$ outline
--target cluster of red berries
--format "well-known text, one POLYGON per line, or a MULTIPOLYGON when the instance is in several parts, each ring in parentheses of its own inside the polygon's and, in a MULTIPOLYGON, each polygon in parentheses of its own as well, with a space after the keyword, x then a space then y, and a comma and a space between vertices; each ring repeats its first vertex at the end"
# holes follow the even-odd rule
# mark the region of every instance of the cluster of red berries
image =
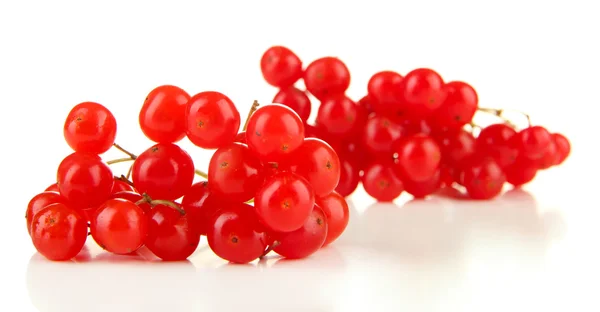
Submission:
POLYGON ((287 47, 273 46, 263 54, 260 64, 262 74, 267 83, 279 89, 272 102, 286 105, 296 111, 305 123, 308 137, 318 137, 329 143, 340 157, 341 175, 336 191, 344 196, 352 194, 361 182, 366 192, 379 201, 392 201, 405 191, 419 199, 444 188, 454 188, 473 199, 489 199, 499 195, 506 183, 521 186, 533 180, 538 171, 561 164, 570 153, 570 141, 562 134, 550 132, 542 126, 532 126, 528 115, 524 114, 530 124, 519 130, 505 117, 504 110, 479 107, 477 91, 470 85, 461 81, 446 82, 436 71, 426 68, 414 69, 403 76, 395 71, 382 71, 374 74, 368 82, 366 95, 356 103, 346 95, 351 79, 348 67, 339 58, 325 57, 317 59, 304 68, 301 59, 287 47), (473 121, 477 111, 493 114, 504 122, 478 127, 473 121), (313 126, 308 121, 311 111, 310 94, 320 102, 313 126), (301 79, 304 83, 306 92, 295 86, 301 79))
POLYGON ((212 90, 191 96, 179 87, 164 84, 149 93, 140 111, 139 122, 142 132, 156 144, 137 156, 115 143, 117 124, 114 115, 100 103, 86 102, 76 105, 67 116, 64 126, 64 139, 74 151, 58 165, 57 182, 30 200, 26 213, 27 227, 35 248, 49 260, 66 260, 78 255, 89 235, 102 249, 117 254, 130 254, 144 246, 162 260, 185 260, 197 249, 201 236, 205 236, 210 247, 217 256, 234 263, 246 263, 262 257, 271 251, 287 258, 305 258, 337 239, 347 227, 349 215, 348 206, 343 196, 334 191, 340 178, 340 162, 335 150, 321 139, 305 138, 304 125, 300 117, 288 107, 276 104, 259 107, 256 101, 241 132, 240 114, 231 100, 224 94, 212 90), (186 137, 197 147, 215 151, 210 161, 207 173, 197 170, 190 155, 176 143, 186 137), (108 165, 133 161, 128 174, 115 176, 108 165), (113 147, 120 150, 128 157, 105 161, 99 157, 113 147), (194 183, 195 175, 202 176, 206 180, 194 183))

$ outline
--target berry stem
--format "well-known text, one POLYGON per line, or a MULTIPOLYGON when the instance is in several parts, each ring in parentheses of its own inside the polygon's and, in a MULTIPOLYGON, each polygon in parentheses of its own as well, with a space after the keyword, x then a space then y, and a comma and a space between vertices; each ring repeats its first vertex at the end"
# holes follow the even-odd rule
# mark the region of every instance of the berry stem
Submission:
POLYGON ((260 104, 259 104, 257 100, 254 100, 253 104, 252 105, 251 109, 250 109, 245 122, 243 129, 243 131, 246 131, 251 115, 257 110, 260 104))
POLYGON ((134 160, 137 159, 137 156, 134 154, 128 151, 122 147, 118 144, 117 143, 113 143, 113 146, 117 149, 126 154, 132 159, 134 160))
POLYGON ((208 179, 208 174, 200 170, 196 169, 195 170, 195 174, 206 179, 208 179))
POLYGON ((279 241, 274 241, 273 244, 269 245, 267 249, 264 252, 259 258, 261 259, 265 257, 268 253, 270 253, 273 249, 281 244, 279 241))
POLYGON ((134 159, 130 157, 126 158, 120 158, 111 160, 106 162, 109 165, 130 161, 133 161, 134 159))
POLYGON ((530 115, 524 112, 517 110, 506 109, 502 109, 486 108, 481 107, 477 109, 479 110, 494 115, 501 118, 514 127, 514 125, 506 118, 502 115, 507 111, 516 113, 521 115, 525 117, 529 126, 533 125, 532 124, 530 115))
POLYGON ((140 205, 146 203, 147 203, 152 207, 156 206, 157 205, 164 205, 173 209, 177 210, 181 215, 185 215, 185 210, 184 210, 175 203, 173 201, 165 200, 154 200, 147 194, 146 193, 142 194, 143 198, 136 202, 136 205, 140 205))
POLYGON ((119 180, 126 183, 131 186, 134 187, 135 187, 132 181, 129 180, 129 178, 123 175, 119 176, 121 177, 115 177, 119 180))
POLYGON ((131 176, 133 167, 133 165, 131 165, 128 170, 126 175, 126 179, 128 179, 129 180, 131 176))

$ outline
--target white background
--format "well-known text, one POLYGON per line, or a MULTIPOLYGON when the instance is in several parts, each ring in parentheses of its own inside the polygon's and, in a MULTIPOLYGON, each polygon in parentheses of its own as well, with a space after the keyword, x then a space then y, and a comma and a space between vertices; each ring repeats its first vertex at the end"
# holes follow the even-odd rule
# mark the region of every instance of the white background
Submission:
MULTIPOLYGON (((598 189, 598 130, 595 111, 599 102, 598 4, 591 0, 549 1, 532 0, 482 1, 257 1, 1 1, 0 5, 0 116, 2 221, 0 225, 0 311, 227 311, 268 311, 286 309, 290 311, 578 311, 598 311, 597 288, 599 273, 600 206, 595 195, 598 189), (535 123, 566 134, 573 142, 573 154, 563 166, 544 172, 522 193, 512 193, 492 202, 458 203, 443 199, 405 204, 411 197, 404 195, 395 206, 377 205, 360 190, 351 198, 352 218, 347 232, 338 243, 307 260, 293 263, 272 259, 268 264, 229 267, 203 247, 185 264, 161 264, 103 257, 90 263, 51 264, 36 255, 28 237, 23 216, 28 200, 54 181, 58 164, 70 151, 62 136, 63 121, 72 105, 88 100, 102 103, 114 113, 118 122, 118 142, 138 153, 151 145, 138 128, 137 113, 148 91, 161 84, 175 84, 193 93, 214 89, 230 96, 244 115, 254 99, 268 103, 276 91, 262 80, 259 65, 260 55, 271 45, 287 45, 306 62, 328 55, 340 57, 352 71, 352 82, 348 94, 356 99, 364 95, 370 74, 389 68, 404 73, 416 67, 433 67, 447 80, 465 80, 477 88, 482 106, 514 108, 529 112, 535 123)), ((211 153, 182 142, 200 168, 205 168, 211 153)), ((88 244, 93 255, 98 251, 92 243, 88 244)), ((110 151, 106 159, 120 155, 110 151)))

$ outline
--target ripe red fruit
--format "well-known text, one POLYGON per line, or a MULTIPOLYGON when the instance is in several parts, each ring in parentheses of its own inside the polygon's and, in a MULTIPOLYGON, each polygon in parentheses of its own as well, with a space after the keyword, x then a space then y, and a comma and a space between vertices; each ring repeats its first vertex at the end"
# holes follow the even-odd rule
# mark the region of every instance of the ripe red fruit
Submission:
POLYGON ((44 208, 52 204, 58 203, 67 204, 67 200, 57 192, 45 191, 33 197, 29 202, 27 207, 26 214, 27 230, 31 235, 31 224, 33 219, 36 214, 44 208))
POLYGON ((486 127, 481 130, 476 140, 477 149, 482 152, 482 153, 491 157, 504 169, 514 163, 518 155, 518 151, 511 142, 516 133, 514 129, 506 124, 502 123, 493 124, 486 127))
POLYGON ((100 104, 92 102, 85 102, 79 104, 72 108, 67 117, 64 126, 64 136, 67 143, 74 151, 79 152, 97 154, 101 154, 110 149, 115 140, 117 129, 116 119, 113 115, 107 108, 100 104))
POLYGON ((282 89, 280 89, 273 99, 272 103, 282 104, 290 108, 297 113, 300 118, 303 122, 306 122, 310 116, 311 110, 311 103, 309 98, 306 93, 294 87, 289 87, 282 89))
POLYGON ((512 138, 514 146, 516 147, 520 155, 526 158, 533 160, 541 158, 549 147, 552 141, 552 136, 544 127, 538 126, 532 126, 522 130, 512 138))
POLYGON ((361 131, 368 117, 366 111, 349 98, 345 96, 339 96, 335 97, 330 97, 321 102, 316 119, 317 126, 326 131, 328 134, 339 137, 348 137, 361 131))
POLYGON ((441 178, 441 170, 437 170, 433 177, 427 180, 421 181, 413 181, 406 179, 403 180, 404 190, 415 198, 424 198, 434 193, 440 189, 442 183, 441 178))
POLYGON ((343 233, 347 226, 349 221, 349 208, 347 202, 341 195, 336 192, 332 192, 326 196, 316 199, 317 206, 321 208, 326 216, 327 226, 327 235, 323 247, 333 242, 343 233))
POLYGON ((440 106, 434 112, 430 119, 433 125, 440 129, 458 129, 471 122, 478 108, 478 95, 474 88, 468 84, 460 81, 452 81, 444 85, 442 93, 446 96, 445 97, 440 106))
POLYGON ((232 142, 237 134, 240 126, 240 115, 232 100, 222 93, 214 91, 206 91, 194 95, 188 102, 186 109, 186 132, 189 139, 196 146, 206 149, 216 149, 232 142))
POLYGON ((114 179, 113 186, 111 191, 111 195, 112 194, 125 191, 134 191, 134 188, 130 185, 127 183, 116 177, 114 179))
POLYGON ((340 177, 339 182, 335 190, 337 192, 342 196, 346 197, 352 194, 357 188, 360 181, 360 173, 359 166, 353 161, 343 156, 340 160, 340 177))
POLYGON ((318 99, 322 101, 328 97, 336 97, 344 94, 350 85, 350 73, 347 67, 340 59, 333 57, 324 57, 314 61, 308 65, 304 72, 303 78, 306 87, 309 92, 318 99))
POLYGON ((220 199, 233 202, 244 202, 252 199, 262 184, 264 180, 263 166, 259 159, 255 156, 245 144, 236 142, 224 147, 218 149, 211 158, 208 169, 209 190, 216 195, 220 199))
POLYGON ((190 222, 200 235, 206 235, 209 228, 210 221, 215 213, 217 212, 220 205, 218 198, 210 192, 210 189, 206 180, 193 185, 184 196, 181 204, 187 215, 190 222))
POLYGON ((244 131, 242 131, 238 133, 234 139, 234 142, 238 142, 240 143, 247 144, 246 139, 246 132, 244 131))
POLYGON ((400 141, 394 150, 398 155, 396 168, 399 174, 413 181, 423 181, 431 179, 439 168, 441 159, 441 149, 432 137, 422 134, 418 134, 406 138, 400 141))
POLYGON ((103 162, 99 156, 85 153, 75 152, 64 158, 58 167, 57 174, 57 179, 61 195, 67 199, 71 206, 76 209, 85 209, 98 206, 110 196, 114 181, 113 175, 109 167, 103 162))
POLYGON ((190 220, 188 214, 182 214, 174 208, 163 205, 155 205, 148 215, 148 233, 145 244, 152 253, 163 260, 168 261, 177 261, 187 259, 196 249, 200 240, 200 235, 190 220))
POLYGON ((262 55, 260 65, 262 74, 266 82, 275 87, 282 88, 291 86, 302 77, 303 73, 301 60, 296 54, 287 47, 278 46, 271 47, 262 55))
POLYGON ((56 203, 45 207, 41 210, 33 217, 31 225, 31 235, 32 241, 37 251, 49 260, 60 261, 68 260, 74 257, 80 252, 84 245, 87 238, 87 222, 74 210, 62 203, 56 203))
POLYGON ((557 152, 557 156, 555 160, 555 165, 559 165, 562 164, 569 155, 571 150, 571 146, 569 140, 563 135, 559 133, 553 133, 552 136, 553 140, 556 145, 557 152))
POLYGON ((506 181, 506 177, 500 166, 491 157, 478 157, 474 156, 463 169, 463 184, 465 187, 470 198, 479 200, 490 199, 499 195, 502 190, 503 186, 506 181))
POLYGON ((558 152, 557 147, 553 139, 552 139, 550 143, 540 158, 533 161, 536 164, 537 168, 542 170, 547 169, 553 166, 556 162, 556 160, 559 156, 558 152))
POLYGON ((266 249, 268 241, 267 235, 263 227, 258 220, 254 208, 246 204, 240 203, 226 205, 215 214, 210 223, 207 235, 207 239, 209 246, 214 253, 221 258, 234 263, 248 263, 260 257, 266 249))
MULTIPOLYGON (((138 193, 131 191, 120 191, 122 192, 113 193, 110 198, 113 199, 122 199, 130 201, 134 203, 140 207, 144 212, 144 213, 148 213, 150 212, 152 208, 148 202, 138 203, 138 202, 145 198, 143 196, 138 193)), ((90 209, 94 211, 95 213, 95 209, 90 209)))
POLYGON ((281 243, 272 249, 280 255, 289 259, 296 259, 305 258, 311 255, 320 249, 323 245, 327 237, 328 227, 327 218, 322 209, 317 206, 315 206, 310 215, 305 221, 303 225, 298 229, 294 231, 285 233, 277 233, 273 234, 273 239, 281 243))
POLYGON ((403 128, 400 124, 385 116, 377 115, 371 115, 367 121, 362 134, 362 145, 368 153, 375 155, 391 157, 392 153, 392 143, 398 141, 403 134, 403 128))
POLYGON ((90 221, 90 228, 92 236, 99 246, 108 251, 117 254, 128 254, 137 250, 144 242, 147 235, 148 223, 143 210, 135 204, 129 201, 122 199, 109 199, 98 208, 90 221))
POLYGON ((186 110, 190 95, 185 91, 177 86, 167 85, 163 85, 155 88, 149 92, 143 104, 139 114, 139 123, 142 131, 148 139, 158 143, 174 143, 179 141, 184 138, 186 130, 185 121, 186 110))
POLYGON ((254 206, 258 216, 264 225, 276 232, 290 232, 296 230, 302 226, 312 210, 315 203, 315 198, 314 191, 308 181, 293 172, 277 172, 265 182, 256 194, 254 206))
POLYGON ((367 95, 363 97, 356 103, 366 112, 367 116, 373 112, 373 100, 367 95))
POLYGON ((273 104, 258 108, 252 115, 248 121, 246 133, 246 140, 250 149, 264 162, 276 162, 297 149, 302 143, 305 136, 303 123, 299 116, 292 110, 288 107, 278 104, 273 104))
POLYGON ((538 169, 534 162, 523 157, 518 157, 512 164, 504 169, 506 177, 506 181, 515 187, 519 187, 528 183, 532 181, 537 175, 538 169))
POLYGON ((159 143, 148 149, 138 156, 133 165, 132 170, 132 180, 138 191, 142 194, 146 193, 153 199, 170 200, 174 200, 183 196, 192 185, 195 173, 194 165, 190 155, 178 146, 170 143, 159 143))
POLYGON ((377 114, 385 116, 395 116, 401 106, 403 99, 402 95, 403 89, 403 77, 395 71, 382 71, 373 75, 368 82, 368 97, 371 99, 370 104, 372 108, 377 114))
POLYGON ((338 184, 340 177, 340 161, 338 156, 331 146, 322 140, 315 138, 305 138, 303 143, 290 158, 291 163, 290 167, 292 171, 305 178, 311 185, 317 197, 324 196, 332 192, 338 184))
POLYGON ((52 184, 45 189, 46 192, 60 192, 59 188, 57 183, 53 183, 55 184, 52 184))
POLYGON ((383 202, 390 202, 397 198, 405 190, 402 182, 391 167, 391 164, 386 161, 374 161, 364 169, 364 174, 362 177, 362 183, 365 190, 369 195, 378 201, 383 202))
POLYGON ((443 162, 455 166, 461 164, 464 160, 476 152, 476 139, 471 133, 463 129, 451 129, 437 134, 435 138, 441 151, 443 162))
POLYGON ((403 104, 405 108, 404 112, 406 116, 415 117, 427 117, 441 106, 445 98, 445 94, 443 89, 444 85, 442 77, 436 72, 431 69, 423 68, 419 68, 410 72, 404 77, 403 84, 403 104))

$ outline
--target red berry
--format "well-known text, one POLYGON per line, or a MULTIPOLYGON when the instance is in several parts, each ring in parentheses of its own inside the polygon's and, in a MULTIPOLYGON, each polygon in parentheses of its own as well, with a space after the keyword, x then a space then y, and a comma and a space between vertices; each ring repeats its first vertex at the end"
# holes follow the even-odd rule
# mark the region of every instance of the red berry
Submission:
POLYGON ((113 175, 109 167, 96 155, 75 152, 63 159, 58 168, 57 173, 57 179, 61 195, 65 197, 72 207, 78 209, 85 209, 98 206, 110 196, 114 181, 113 175))
POLYGON ((207 91, 196 94, 189 100, 186 110, 186 132, 189 139, 196 146, 206 149, 216 149, 232 142, 236 136, 240 126, 240 114, 232 101, 224 94, 214 91, 207 91))
POLYGON ((340 160, 340 179, 335 191, 341 195, 346 197, 352 194, 357 188, 360 181, 360 173, 359 166, 354 162, 346 158, 342 157, 340 160))
POLYGON ((82 250, 87 238, 87 222, 74 210, 62 203, 56 203, 48 206, 41 210, 33 217, 31 225, 31 235, 32 241, 37 251, 49 260, 60 261, 68 260, 76 256, 82 250))
POLYGON ((402 82, 404 78, 399 74, 392 71, 382 71, 373 75, 368 82, 368 95, 371 100, 370 103, 373 110, 378 114, 386 116, 396 116, 403 100, 402 96, 403 88, 402 82))
MULTIPOLYGON (((137 204, 144 212, 145 213, 149 213, 151 209, 152 208, 148 202, 138 203, 140 201, 145 198, 143 198, 143 196, 138 193, 131 191, 120 191, 122 192, 113 193, 110 198, 113 199, 122 199, 130 201, 137 204)), ((95 213, 95 208, 94 211, 95 213)))
POLYGON ((272 249, 280 255, 289 259, 299 259, 308 257, 320 249, 323 245, 327 237, 328 228, 327 219, 322 209, 317 206, 316 205, 301 227, 294 231, 285 233, 279 233, 273 234, 275 240, 281 243, 272 249))
POLYGON ((219 203, 217 198, 211 193, 207 181, 201 181, 203 182, 196 183, 191 187, 183 198, 181 204, 187 215, 190 222, 200 235, 206 235, 209 228, 210 222, 214 214, 218 211, 219 203))
POLYGON ((413 181, 425 181, 431 179, 439 168, 441 159, 441 149, 432 137, 422 134, 418 134, 406 138, 400 141, 395 150, 397 154, 397 169, 399 174, 413 181))
POLYGON ((419 68, 410 72, 404 77, 403 84, 403 105, 406 107, 404 112, 407 116, 414 117, 424 117, 428 116, 440 107, 444 100, 445 96, 443 88, 444 84, 442 77, 436 72, 430 69, 424 68, 419 68))
POLYGON ((473 157, 463 169, 463 184, 465 187, 470 198, 479 200, 488 199, 495 197, 501 193, 503 186, 506 181, 506 177, 500 166, 491 157, 473 157))
POLYGON ((289 88, 282 89, 276 94, 272 102, 285 105, 295 111, 303 122, 306 122, 310 116, 311 110, 311 103, 309 98, 306 93, 294 87, 287 87, 289 88))
POLYGON ((317 125, 331 135, 339 137, 348 137, 361 131, 368 117, 366 111, 349 98, 345 96, 338 96, 336 97, 331 97, 321 102, 316 119, 317 125))
POLYGON ((306 87, 309 92, 318 99, 322 101, 326 98, 331 96, 336 97, 344 94, 350 85, 350 73, 347 67, 340 59, 333 57, 324 57, 311 62, 305 70, 303 78, 306 87))
POLYGON ((302 143, 304 139, 304 126, 302 121, 298 115, 293 110, 283 105, 273 104, 258 108, 249 119, 246 132, 246 139, 248 143, 248 147, 264 162, 275 162, 288 155, 298 148, 302 143))
POLYGON ((114 179, 113 186, 111 191, 111 195, 112 194, 125 191, 134 191, 133 187, 127 183, 116 177, 114 179))
POLYGON ((246 139, 246 132, 244 131, 240 132, 239 132, 234 139, 234 142, 238 142, 240 143, 247 144, 246 139))
POLYGON ((367 116, 373 112, 373 100, 367 95, 363 97, 356 103, 366 112, 367 116))
POLYGON ((67 143, 74 151, 79 152, 97 154, 101 154, 110 149, 115 140, 117 129, 116 119, 108 109, 100 104, 92 102, 85 102, 79 104, 72 108, 67 117, 64 126, 64 136, 67 143))
POLYGON ((174 200, 183 196, 192 185, 195 173, 194 165, 190 155, 175 144, 167 143, 159 143, 148 149, 138 156, 133 165, 132 170, 132 180, 137 189, 141 194, 145 193, 153 199, 170 200, 174 200))
POLYGON ((252 199, 262 184, 264 180, 263 166, 259 159, 252 153, 246 145, 239 143, 233 143, 217 150, 211 158, 208 169, 208 178, 210 191, 223 200, 234 202, 244 202, 252 199))
POLYGON ((433 125, 440 129, 457 129, 471 122, 478 108, 478 95, 474 88, 468 84, 460 81, 454 81, 448 83, 443 86, 443 94, 445 94, 445 98, 430 118, 433 125))
POLYGON ((57 183, 55 183, 49 186, 44 190, 47 192, 60 192, 59 187, 57 183))
POLYGON ((385 116, 377 115, 371 115, 367 121, 362 134, 362 145, 367 152, 375 155, 392 157, 392 143, 400 139, 403 133, 403 127, 398 123, 385 116))
POLYGON ((210 223, 207 235, 208 244, 213 252, 221 258, 234 263, 248 263, 260 257, 264 252, 267 246, 267 235, 263 227, 258 220, 254 208, 246 204, 241 203, 226 205, 216 213, 210 223))
POLYGON ((452 165, 457 165, 462 163, 467 158, 476 152, 476 140, 471 133, 462 129, 451 129, 437 134, 435 138, 439 146, 442 156, 442 162, 452 165))
POLYGON ((315 198, 314 191, 308 181, 296 174, 291 172, 279 172, 268 179, 257 192, 254 205, 258 215, 264 225, 276 232, 289 232, 297 230, 302 226, 312 210, 315 203, 315 198))
POLYGON ((519 187, 528 183, 532 181, 536 177, 538 170, 537 166, 532 161, 527 159, 523 157, 518 157, 516 161, 512 164, 504 169, 506 177, 507 182, 516 187, 519 187))
POLYGON ((555 165, 557 165, 562 164, 569 155, 571 150, 571 148, 570 141, 563 135, 559 133, 553 133, 552 136, 553 140, 556 145, 557 153, 557 157, 555 160, 555 165))
POLYGON ((33 219, 36 214, 44 208, 52 204, 60 203, 67 204, 67 200, 57 192, 45 191, 45 192, 38 194, 32 198, 29 202, 27 207, 26 214, 27 230, 31 235, 31 224, 33 219))
POLYGON ((522 156, 529 159, 534 160, 541 158, 552 143, 552 136, 544 127, 538 126, 531 126, 520 131, 517 135, 513 136, 512 142, 522 156))
POLYGON ((482 153, 491 157, 503 168, 510 166, 516 160, 518 152, 511 142, 516 133, 516 131, 508 125, 503 123, 493 124, 482 129, 479 134, 476 140, 477 148, 482 153))
POLYGON ((306 138, 303 143, 290 158, 291 166, 291 170, 303 177, 311 184, 316 196, 324 196, 332 192, 338 184, 340 177, 340 161, 338 156, 331 146, 322 140, 315 138, 306 138))
POLYGON ((547 169, 551 167, 556 163, 557 159, 559 156, 558 152, 557 147, 553 139, 552 139, 550 143, 546 149, 545 150, 542 156, 538 159, 534 160, 538 168, 542 170, 547 169))
POLYGON ((362 183, 365 190, 369 195, 378 201, 383 202, 390 202, 397 198, 404 190, 403 183, 393 170, 390 164, 386 161, 376 161, 367 166, 364 171, 364 175, 362 177, 362 183))
POLYGON ((334 241, 343 233, 347 226, 349 221, 349 208, 347 202, 341 195, 336 192, 332 192, 326 196, 316 199, 317 206, 321 208, 326 216, 327 226, 327 233, 325 241, 323 245, 328 245, 334 241))
POLYGON ((101 248, 116 254, 128 254, 137 250, 144 242, 147 235, 148 223, 143 210, 135 204, 129 201, 122 199, 110 199, 101 205, 96 211, 90 222, 91 235, 101 248))
POLYGON ((263 53, 260 64, 262 74, 266 82, 275 87, 283 88, 291 86, 302 77, 303 73, 302 67, 302 63, 298 56, 288 48, 281 46, 273 46, 263 53))
POLYGON ((424 198, 434 193, 440 189, 442 183, 441 178, 441 170, 437 170, 433 177, 427 180, 423 181, 412 181, 407 179, 403 180, 403 184, 406 192, 410 194, 416 198, 424 198))
POLYGON ((142 131, 148 139, 158 143, 174 143, 179 141, 184 138, 186 130, 185 121, 186 110, 190 95, 185 91, 177 86, 167 85, 162 85, 152 90, 147 96, 143 104, 139 114, 139 123, 142 131))
POLYGON ((163 260, 171 261, 186 260, 196 249, 200 240, 200 236, 190 220, 188 214, 182 214, 174 208, 163 205, 156 205, 148 215, 148 235, 144 243, 152 253, 163 260))

